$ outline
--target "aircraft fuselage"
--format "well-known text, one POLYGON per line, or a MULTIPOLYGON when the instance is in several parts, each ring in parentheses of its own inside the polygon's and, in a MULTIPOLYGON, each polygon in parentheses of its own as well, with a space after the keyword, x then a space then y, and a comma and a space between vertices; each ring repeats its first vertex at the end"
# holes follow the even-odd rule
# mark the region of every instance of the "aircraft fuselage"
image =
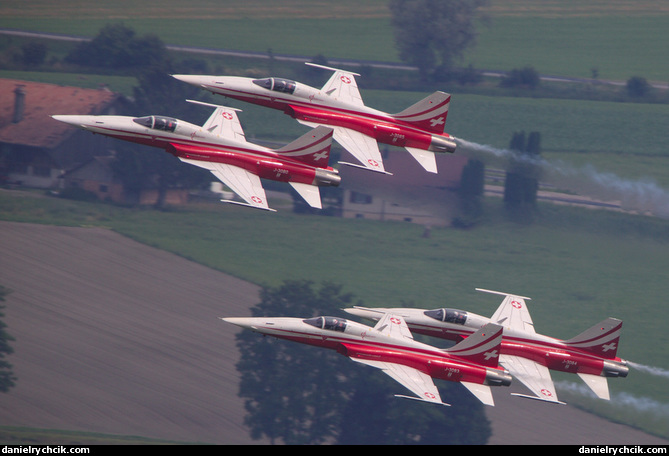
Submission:
POLYGON ((409 147, 437 152, 453 152, 457 146, 449 134, 437 134, 429 132, 397 119, 386 113, 366 106, 361 106, 341 101, 313 87, 297 82, 273 78, 258 80, 240 77, 194 76, 177 75, 177 78, 201 87, 213 93, 282 111, 300 121, 329 126, 346 128, 354 130, 376 139, 380 143, 401 147, 409 147), (277 80, 286 82, 279 91, 273 83, 262 85, 257 82, 266 80, 277 80))
POLYGON ((318 317, 310 319, 288 318, 273 318, 255 317, 253 318, 224 318, 224 320, 242 327, 267 335, 296 342, 333 350, 349 357, 404 365, 417 369, 433 378, 458 382, 462 381, 490 385, 509 385, 510 377, 501 369, 494 369, 472 363, 434 347, 408 338, 400 340, 382 335, 365 325, 337 317, 318 317))
POLYGON ((149 116, 136 118, 124 116, 75 116, 61 115, 54 118, 91 132, 126 141, 163 149, 180 158, 207 162, 222 163, 239 167, 256 174, 262 178, 284 182, 296 182, 319 186, 338 185, 340 181, 336 171, 329 167, 313 167, 277 153, 271 149, 248 142, 238 142, 211 133, 201 127, 181 120, 159 116, 149 116))
MULTIPOLYGON (((501 354, 528 358, 552 370, 573 373, 589 374, 607 377, 626 377, 628 370, 625 361, 617 357, 609 359, 569 346, 562 340, 534 333, 523 332, 505 327, 501 345, 501 354)), ((370 311, 362 309, 346 309, 351 313, 362 317, 374 319, 386 312, 402 315, 411 331, 420 334, 457 342, 467 337, 491 321, 490 319, 476 314, 455 309, 443 309, 427 311, 423 309, 374 309, 370 311), (425 312, 432 312, 438 319, 428 316, 425 312)))

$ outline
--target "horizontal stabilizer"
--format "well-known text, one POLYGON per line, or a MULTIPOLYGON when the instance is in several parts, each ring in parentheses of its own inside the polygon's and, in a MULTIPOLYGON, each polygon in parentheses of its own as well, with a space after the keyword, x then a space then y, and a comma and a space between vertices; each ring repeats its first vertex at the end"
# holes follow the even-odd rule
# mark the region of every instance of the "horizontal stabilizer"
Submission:
POLYGON ((435 155, 434 152, 429 151, 410 147, 406 147, 407 151, 411 154, 426 171, 437 174, 438 173, 435 155))
POLYGON ((566 405, 566 403, 561 401, 545 399, 537 396, 532 395, 528 395, 517 393, 511 393, 512 396, 541 401, 542 402, 546 402, 555 404, 566 405))
POLYGON ((436 402, 428 400, 423 399, 418 397, 402 395, 397 394, 393 396, 395 397, 409 399, 424 402, 441 405, 444 406, 450 406, 452 405, 444 402, 436 402))
POLYGON ((392 175, 392 173, 386 171, 381 169, 376 169, 357 164, 352 163, 348 162, 339 161, 338 164, 349 166, 353 167, 372 171, 377 172, 388 175, 392 175))
POLYGON ((468 382, 459 382, 463 385, 473 394, 485 405, 494 406, 494 402, 491 389, 489 386, 481 384, 468 382))
POLYGON ((310 206, 318 209, 322 209, 322 204, 320 194, 318 187, 308 184, 301 183, 295 182, 288 182, 294 189, 310 206))
POLYGON ((593 392, 601 399, 610 400, 610 396, 609 392, 608 383, 606 377, 603 377, 596 375, 580 373, 577 373, 578 375, 593 392))
POLYGON ((242 206, 249 207, 256 209, 264 210, 272 212, 276 212, 276 210, 268 207, 261 207, 241 202, 237 201, 222 199, 221 198, 220 202, 236 205, 242 206))

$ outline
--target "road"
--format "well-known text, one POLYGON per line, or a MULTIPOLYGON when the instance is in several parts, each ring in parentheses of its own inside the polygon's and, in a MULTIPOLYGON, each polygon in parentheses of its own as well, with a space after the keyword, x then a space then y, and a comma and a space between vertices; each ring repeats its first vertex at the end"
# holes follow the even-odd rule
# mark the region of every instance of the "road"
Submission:
MULTIPOLYGON (((4 319, 15 351, 8 358, 18 379, 15 387, 0 396, 0 425, 21 426, 139 436, 180 441, 222 444, 267 444, 252 440, 243 424, 243 403, 237 396, 239 377, 235 365, 239 355, 233 338, 238 328, 221 323, 218 316, 250 316, 249 308, 259 302, 258 287, 101 228, 58 227, 0 221, 0 284, 13 290, 5 301, 4 319)), ((496 392, 497 407, 487 409, 494 432, 489 444, 669 444, 663 440, 625 426, 615 424, 568 406, 552 406, 496 392)))

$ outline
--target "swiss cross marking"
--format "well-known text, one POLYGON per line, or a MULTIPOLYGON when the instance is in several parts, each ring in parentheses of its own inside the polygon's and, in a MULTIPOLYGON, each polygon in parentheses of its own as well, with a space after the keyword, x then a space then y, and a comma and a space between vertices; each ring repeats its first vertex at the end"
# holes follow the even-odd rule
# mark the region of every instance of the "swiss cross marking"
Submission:
POLYGON ((350 84, 351 83, 351 79, 348 76, 342 75, 340 78, 341 81, 346 84, 350 84))
POLYGON ((486 361, 491 359, 492 358, 496 358, 498 357, 498 353, 497 350, 493 350, 492 352, 485 352, 484 355, 486 361))
POLYGON ((606 352, 610 350, 615 350, 616 348, 616 344, 615 342, 611 342, 610 344, 603 345, 602 348, 604 352, 606 352))
POLYGON ((440 117, 435 119, 431 119, 430 122, 431 126, 434 127, 438 125, 441 125, 445 124, 445 120, 443 116, 440 117))
POLYGON ((327 151, 322 151, 324 152, 316 153, 313 157, 314 161, 318 161, 322 159, 327 158, 328 154, 327 151))

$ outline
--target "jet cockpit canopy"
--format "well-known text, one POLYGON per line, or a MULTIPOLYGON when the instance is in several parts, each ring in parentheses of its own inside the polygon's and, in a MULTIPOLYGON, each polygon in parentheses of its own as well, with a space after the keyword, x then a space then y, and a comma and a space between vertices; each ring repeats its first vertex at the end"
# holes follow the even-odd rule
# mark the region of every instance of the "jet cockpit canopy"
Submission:
POLYGON ((322 317, 316 317, 303 320, 303 322, 313 326, 320 329, 324 329, 341 332, 345 331, 347 323, 346 319, 335 317, 322 317))
POLYGON ((451 309, 441 308, 443 309, 429 310, 425 311, 424 314, 429 317, 439 321, 460 325, 464 325, 467 319, 467 312, 455 309, 451 309))
POLYGON ((146 116, 144 117, 134 118, 133 121, 139 124, 149 128, 164 131, 170 132, 174 132, 176 128, 178 120, 170 117, 160 116, 146 116))
POLYGON ((292 94, 295 90, 296 86, 296 82, 291 80, 279 78, 266 78, 262 79, 258 79, 251 81, 261 87, 274 91, 284 93, 292 94))

